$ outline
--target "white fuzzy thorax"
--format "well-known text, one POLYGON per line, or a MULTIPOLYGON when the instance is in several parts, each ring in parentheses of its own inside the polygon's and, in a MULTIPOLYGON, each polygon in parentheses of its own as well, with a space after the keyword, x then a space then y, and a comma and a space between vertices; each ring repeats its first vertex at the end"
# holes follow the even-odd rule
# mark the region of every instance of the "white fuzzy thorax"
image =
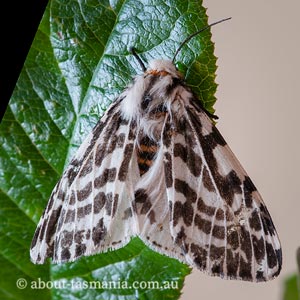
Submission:
POLYGON ((149 113, 162 104, 168 112, 172 115, 171 107, 179 109, 182 105, 179 103, 175 103, 176 98, 188 97, 186 90, 181 92, 182 87, 179 87, 170 94, 167 93, 168 87, 172 85, 174 79, 183 77, 177 70, 172 61, 164 60, 153 60, 149 62, 149 67, 144 74, 138 76, 134 79, 133 83, 121 96, 123 98, 121 105, 121 113, 123 117, 128 120, 135 120, 144 133, 150 137, 155 137, 155 132, 160 131, 164 121, 163 114, 161 117, 155 118, 149 113), (144 101, 145 93, 151 98, 146 111, 142 109, 142 102, 144 101), (157 76, 155 83, 153 83, 153 76, 157 76), (181 97, 178 97, 178 92, 180 90, 181 97))

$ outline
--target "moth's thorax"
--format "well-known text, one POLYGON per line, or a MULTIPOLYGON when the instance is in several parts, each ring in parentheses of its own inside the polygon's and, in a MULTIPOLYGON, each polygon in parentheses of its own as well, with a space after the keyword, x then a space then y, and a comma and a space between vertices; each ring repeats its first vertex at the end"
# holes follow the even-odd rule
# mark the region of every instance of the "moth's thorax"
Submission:
POLYGON ((121 106, 121 114, 127 121, 135 120, 141 130, 146 135, 157 140, 157 133, 161 131, 161 127, 166 117, 175 114, 178 116, 183 112, 183 107, 190 97, 191 99, 191 93, 185 86, 183 82, 182 76, 177 70, 175 66, 171 61, 163 60, 154 60, 150 62, 149 67, 144 73, 136 77, 131 85, 125 90, 121 96, 123 98, 121 106))

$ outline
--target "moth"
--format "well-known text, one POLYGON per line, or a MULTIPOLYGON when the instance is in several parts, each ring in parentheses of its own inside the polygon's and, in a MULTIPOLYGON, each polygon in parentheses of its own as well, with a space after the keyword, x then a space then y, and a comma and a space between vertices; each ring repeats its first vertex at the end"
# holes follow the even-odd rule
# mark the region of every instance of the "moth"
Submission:
POLYGON ((132 236, 137 236, 155 251, 177 259, 210 275, 216 275, 226 279, 237 279, 257 282, 270 280, 280 273, 282 262, 280 242, 268 210, 253 183, 228 146, 212 120, 214 116, 205 110, 198 98, 186 84, 183 76, 176 68, 174 63, 176 55, 183 45, 196 34, 225 20, 221 20, 205 27, 185 40, 175 54, 173 61, 152 60, 147 69, 133 48, 132 53, 140 64, 144 72, 134 78, 133 82, 112 103, 78 150, 55 187, 38 225, 32 243, 30 253, 32 262, 42 264, 49 256, 54 263, 73 261, 81 257, 120 248, 129 242, 132 236))

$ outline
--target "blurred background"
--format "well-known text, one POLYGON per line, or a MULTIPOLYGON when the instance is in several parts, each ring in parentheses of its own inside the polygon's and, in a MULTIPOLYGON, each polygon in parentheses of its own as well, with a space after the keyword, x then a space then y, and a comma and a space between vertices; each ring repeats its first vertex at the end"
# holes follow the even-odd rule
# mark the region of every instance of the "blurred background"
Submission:
POLYGON ((300 0, 290 0, 285 2, 277 0, 251 1, 229 0, 225 1, 215 0, 205 0, 204 5, 207 9, 210 23, 226 17, 233 17, 230 21, 211 28, 215 45, 215 54, 218 58, 217 83, 219 84, 217 93, 216 114, 220 117, 217 126, 261 193, 272 217, 281 240, 283 251, 283 269, 279 277, 270 282, 257 284, 245 282, 230 281, 209 277, 195 269, 186 279, 181 300, 218 299, 242 300, 262 299, 283 300, 283 281, 297 271, 296 256, 297 247, 300 246, 299 232, 300 218, 300 196, 299 192, 300 182, 300 147, 299 118, 300 106, 299 77, 300 61, 299 54, 300 0))

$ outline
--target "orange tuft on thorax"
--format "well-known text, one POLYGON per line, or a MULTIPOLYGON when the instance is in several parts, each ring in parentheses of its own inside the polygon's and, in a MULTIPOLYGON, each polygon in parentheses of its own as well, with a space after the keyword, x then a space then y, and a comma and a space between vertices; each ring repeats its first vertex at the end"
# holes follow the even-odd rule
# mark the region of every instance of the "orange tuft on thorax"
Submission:
POLYGON ((151 75, 158 76, 166 76, 171 74, 166 71, 151 70, 147 70, 146 73, 151 75))

